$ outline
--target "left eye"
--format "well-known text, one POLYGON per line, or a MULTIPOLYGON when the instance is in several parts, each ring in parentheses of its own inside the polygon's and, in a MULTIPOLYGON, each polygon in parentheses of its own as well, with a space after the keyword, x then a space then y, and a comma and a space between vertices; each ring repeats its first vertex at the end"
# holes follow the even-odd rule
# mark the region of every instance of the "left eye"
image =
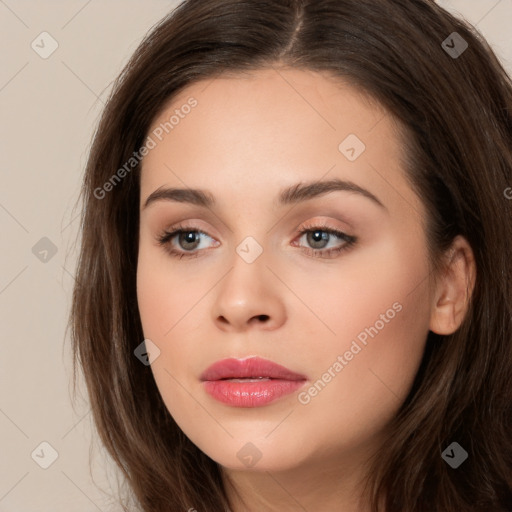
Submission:
POLYGON ((332 230, 322 229, 316 228, 314 229, 308 229, 301 231, 301 239, 305 236, 307 243, 311 245, 313 249, 324 249, 326 246, 326 242, 328 243, 333 237, 342 238, 347 236, 343 233, 332 230))

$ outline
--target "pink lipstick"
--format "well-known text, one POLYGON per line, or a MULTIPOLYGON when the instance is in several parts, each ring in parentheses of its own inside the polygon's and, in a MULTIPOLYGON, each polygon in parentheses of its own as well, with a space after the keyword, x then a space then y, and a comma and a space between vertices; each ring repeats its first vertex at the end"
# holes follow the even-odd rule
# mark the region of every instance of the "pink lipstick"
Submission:
POLYGON ((236 407, 258 407, 266 405, 300 388, 307 380, 305 376, 296 373, 271 361, 257 357, 252 357, 243 360, 231 358, 219 361, 207 368, 200 377, 204 384, 206 392, 220 402, 236 407))

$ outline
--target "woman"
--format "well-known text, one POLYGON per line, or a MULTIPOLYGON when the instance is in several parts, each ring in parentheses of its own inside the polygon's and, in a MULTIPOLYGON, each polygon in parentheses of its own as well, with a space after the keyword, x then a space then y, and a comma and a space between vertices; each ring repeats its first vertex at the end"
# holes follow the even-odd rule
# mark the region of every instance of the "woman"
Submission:
POLYGON ((223 511, 297 510, 368 512, 441 511, 504 511, 512 509, 512 273, 512 201, 512 83, 490 48, 474 29, 428 0, 319 0, 315 1, 187 0, 157 25, 141 44, 116 83, 96 133, 83 181, 82 244, 70 321, 76 362, 82 365, 99 436, 129 482, 139 511, 223 511))

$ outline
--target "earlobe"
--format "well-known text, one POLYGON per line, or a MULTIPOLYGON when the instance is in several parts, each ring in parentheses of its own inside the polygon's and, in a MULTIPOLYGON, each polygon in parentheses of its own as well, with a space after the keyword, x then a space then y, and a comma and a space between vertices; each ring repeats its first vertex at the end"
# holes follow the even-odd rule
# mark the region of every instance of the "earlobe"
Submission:
POLYGON ((457 236, 448 252, 446 267, 441 276, 439 276, 432 303, 430 325, 430 330, 438 334, 446 335, 451 334, 459 328, 467 311, 470 299, 474 289, 476 274, 476 266, 472 249, 466 239, 461 236, 457 236))

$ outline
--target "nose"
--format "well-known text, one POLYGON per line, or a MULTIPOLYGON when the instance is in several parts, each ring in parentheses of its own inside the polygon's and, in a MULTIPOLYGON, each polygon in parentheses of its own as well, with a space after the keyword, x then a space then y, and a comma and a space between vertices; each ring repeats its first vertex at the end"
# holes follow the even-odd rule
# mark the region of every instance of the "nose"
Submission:
POLYGON ((216 294, 212 312, 214 321, 221 330, 242 332, 251 329, 273 330, 278 328, 286 321, 286 311, 283 294, 284 287, 267 266, 266 258, 263 254, 250 264, 237 254, 234 255, 232 268, 216 288, 216 294))

